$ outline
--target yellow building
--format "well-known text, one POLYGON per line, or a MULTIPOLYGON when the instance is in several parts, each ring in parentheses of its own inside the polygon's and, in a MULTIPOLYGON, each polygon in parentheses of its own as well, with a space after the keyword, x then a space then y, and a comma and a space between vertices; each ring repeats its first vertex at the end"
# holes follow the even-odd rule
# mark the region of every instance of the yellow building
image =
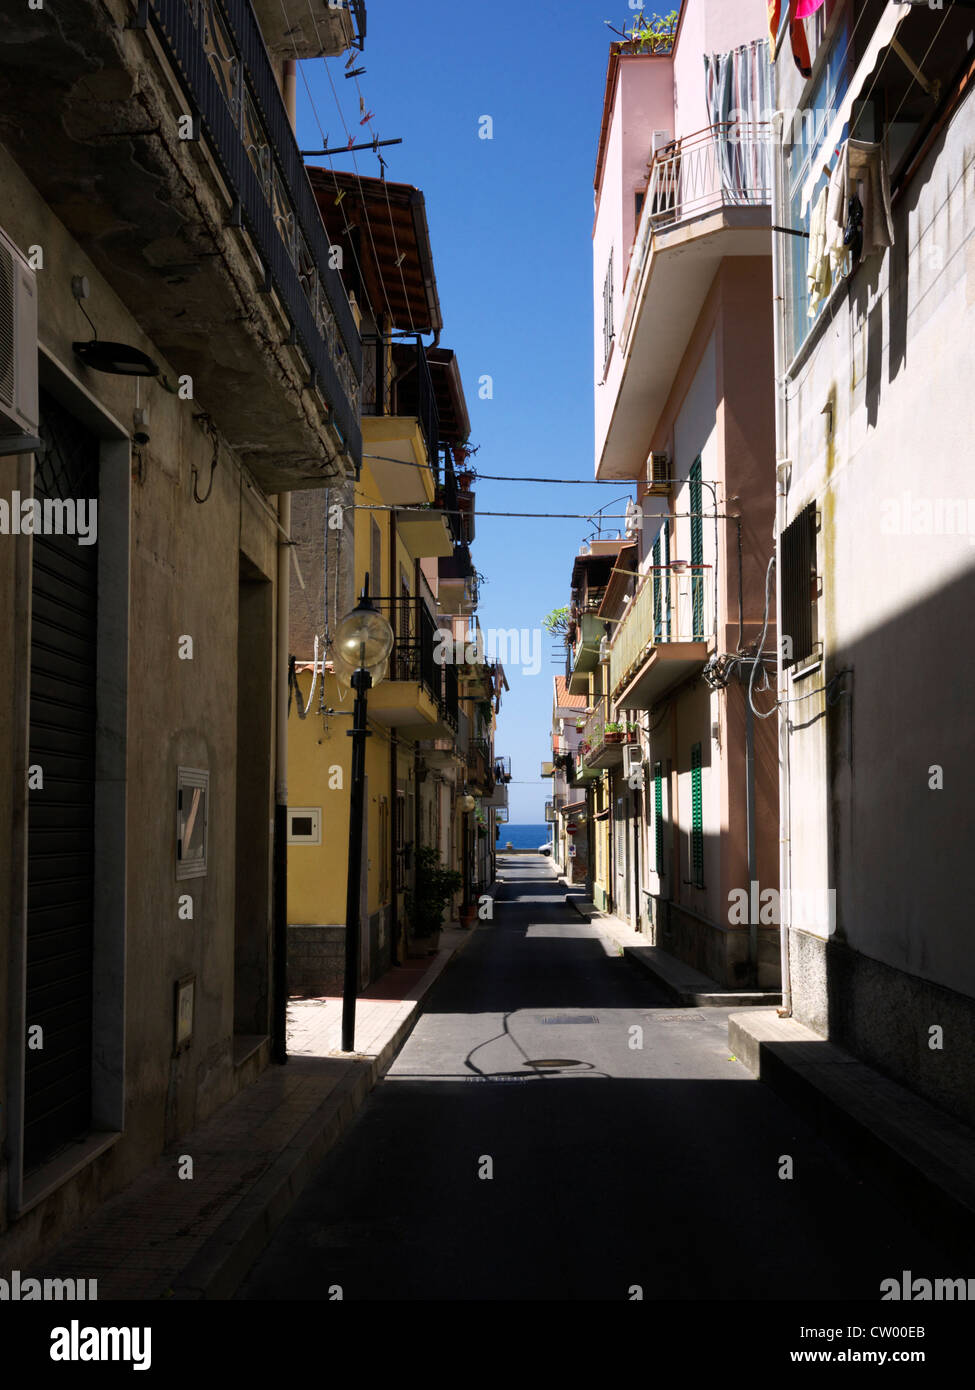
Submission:
POLYGON ((478 595, 468 544, 473 537, 473 495, 454 471, 454 452, 470 428, 454 354, 438 346, 441 319, 421 193, 406 186, 309 170, 332 243, 343 245, 346 277, 357 303, 364 349, 363 464, 356 483, 295 498, 292 523, 298 558, 292 581, 293 706, 289 720, 289 988, 298 993, 340 993, 344 963, 350 800, 352 694, 330 661, 336 625, 366 589, 391 626, 395 639, 385 679, 369 691, 360 905, 363 924, 360 981, 365 984, 398 960, 430 947, 411 930, 409 900, 419 846, 434 846, 443 864, 474 880, 466 859, 474 815, 458 807, 467 790, 492 792, 493 715, 474 732, 477 703, 494 697, 493 672, 484 661, 467 664, 461 635, 470 624, 478 595), (329 225, 340 192, 344 233, 329 225), (434 333, 434 346, 423 345, 424 332, 434 333))

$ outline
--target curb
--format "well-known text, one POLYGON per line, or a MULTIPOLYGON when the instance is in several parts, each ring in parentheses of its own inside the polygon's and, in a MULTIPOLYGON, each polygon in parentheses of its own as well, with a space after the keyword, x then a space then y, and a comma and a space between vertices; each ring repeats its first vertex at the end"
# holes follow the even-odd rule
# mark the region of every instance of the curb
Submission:
POLYGON ((826 1141, 857 1167, 866 1170, 887 1195, 957 1229, 969 1242, 975 1235, 975 1150, 972 1129, 790 1018, 780 1018, 771 1010, 728 1016, 729 1050, 761 1081, 808 1118, 826 1141))
MULTIPOLYGON (((740 1007, 776 1005, 781 1003, 781 992, 723 990, 717 983, 675 958, 664 958, 660 948, 652 947, 623 946, 623 958, 649 974, 673 1003, 685 1007, 740 1007)), ((565 898, 565 905, 572 908, 588 924, 598 923, 603 914, 580 895, 568 893, 565 898)))
MULTIPOLYGON (((317 1111, 313 1113, 279 1156, 179 1274, 168 1297, 186 1300, 231 1300, 330 1149, 339 1141, 368 1095, 392 1063, 421 1016, 423 1002, 447 966, 466 945, 466 941, 430 965, 414 1007, 379 1053, 371 1058, 351 1061, 347 1072, 317 1111)), ((295 1058, 295 1066, 307 1060, 295 1058)))

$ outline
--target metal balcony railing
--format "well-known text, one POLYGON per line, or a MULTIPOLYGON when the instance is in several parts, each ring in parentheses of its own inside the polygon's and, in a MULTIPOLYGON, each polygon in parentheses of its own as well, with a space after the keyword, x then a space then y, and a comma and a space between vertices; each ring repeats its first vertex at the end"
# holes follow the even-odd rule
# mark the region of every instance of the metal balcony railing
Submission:
POLYGON ((495 753, 494 762, 494 775, 496 782, 505 783, 510 783, 512 777, 510 756, 500 756, 495 753))
POLYGON ((624 681, 649 655, 652 649, 674 643, 704 642, 713 635, 710 627, 712 571, 710 566, 672 565, 652 568, 648 570, 617 628, 610 646, 610 690, 616 692, 624 681))
POLYGON ((387 680, 418 682, 437 705, 441 718, 454 729, 458 728, 459 703, 456 668, 447 663, 440 664, 435 660, 437 623, 422 598, 398 598, 378 597, 373 600, 391 624, 394 635, 394 645, 390 656, 387 680))
POLYGON ((330 246, 250 0, 148 0, 145 14, 169 58, 186 95, 189 111, 198 119, 235 202, 230 218, 248 230, 263 263, 268 289, 274 288, 291 320, 296 340, 309 362, 312 385, 320 389, 332 411, 333 421, 354 461, 361 459, 360 394, 362 363, 360 340, 341 276, 330 264, 330 246))
POLYGON ((362 411, 365 415, 415 417, 419 422, 426 442, 429 462, 436 476, 440 467, 439 416, 431 373, 422 340, 418 334, 414 344, 377 335, 363 335, 363 368, 362 411))
POLYGON ((628 297, 621 333, 624 350, 635 312, 641 282, 655 234, 725 207, 758 207, 771 204, 772 174, 771 126, 766 122, 736 122, 715 125, 663 147, 651 161, 641 217, 624 282, 628 297))

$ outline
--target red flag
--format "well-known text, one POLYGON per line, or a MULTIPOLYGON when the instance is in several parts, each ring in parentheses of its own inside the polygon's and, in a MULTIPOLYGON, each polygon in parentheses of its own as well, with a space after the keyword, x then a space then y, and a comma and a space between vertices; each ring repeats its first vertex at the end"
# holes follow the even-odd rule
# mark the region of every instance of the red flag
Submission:
POLYGON ((798 8, 804 3, 811 3, 815 4, 815 0, 790 0, 790 36, 793 55, 797 67, 804 78, 808 78, 811 74, 811 60, 803 22, 797 15, 798 8))
POLYGON ((768 23, 770 40, 773 50, 777 38, 781 12, 781 0, 768 0, 768 23))

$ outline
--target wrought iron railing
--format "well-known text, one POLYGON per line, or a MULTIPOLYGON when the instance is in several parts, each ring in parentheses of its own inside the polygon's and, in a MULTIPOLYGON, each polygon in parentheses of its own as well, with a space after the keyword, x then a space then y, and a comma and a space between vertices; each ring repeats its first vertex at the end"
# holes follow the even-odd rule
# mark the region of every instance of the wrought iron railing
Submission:
POLYGON ((654 648, 669 644, 703 641, 714 635, 708 631, 712 574, 711 566, 685 565, 651 567, 640 582, 636 593, 617 627, 610 648, 610 689, 614 692, 654 648))
POLYGON ((511 769, 511 761, 510 756, 500 756, 495 753, 494 762, 494 776, 496 781, 507 784, 510 783, 512 774, 511 769))
POLYGON ((296 340, 310 363, 311 384, 318 387, 331 408, 333 421, 354 461, 361 459, 360 386, 362 367, 360 339, 341 277, 331 263, 330 246, 250 0, 148 0, 147 13, 184 89, 192 116, 198 119, 235 200, 231 218, 248 229, 263 263, 269 289, 274 287, 291 320, 296 340))
POLYGON ((362 413, 374 416, 412 416, 419 420, 427 446, 429 461, 436 475, 440 465, 439 417, 432 378, 422 339, 418 335, 414 344, 378 335, 364 335, 363 340, 363 372, 362 413))

